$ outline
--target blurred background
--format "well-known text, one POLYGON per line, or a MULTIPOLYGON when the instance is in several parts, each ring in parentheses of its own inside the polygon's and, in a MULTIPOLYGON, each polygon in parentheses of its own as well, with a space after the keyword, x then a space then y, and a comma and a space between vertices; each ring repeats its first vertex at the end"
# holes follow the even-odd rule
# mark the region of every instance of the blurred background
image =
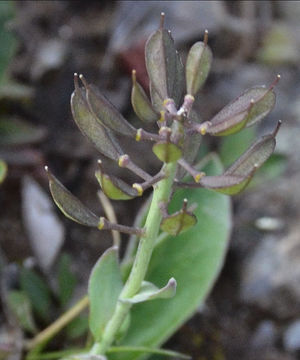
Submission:
MULTIPOLYGON (((280 118, 284 122, 279 132, 276 152, 259 173, 247 191, 233 199, 233 231, 225 266, 207 302, 169 341, 168 346, 192 355, 194 359, 222 360, 227 359, 297 360, 300 354, 300 156, 300 1, 73 1, 0 1, 0 181, 4 180, 0 186, 0 267, 1 285, 0 338, 0 359, 22 359, 20 344, 24 336, 43 328, 52 321, 67 307, 85 293, 89 272, 102 251, 111 244, 111 234, 83 227, 65 219, 52 204, 43 167, 45 163, 69 189, 98 214, 104 214, 96 194, 98 187, 94 174, 98 154, 81 134, 72 121, 69 102, 73 87, 73 72, 82 73, 109 98, 131 123, 139 126, 130 104, 131 70, 136 69, 141 83, 148 89, 144 60, 144 44, 150 33, 157 28, 161 11, 166 12, 166 27, 170 28, 184 63, 189 48, 195 41, 202 40, 205 28, 209 30, 209 43, 214 55, 212 71, 195 105, 205 121, 244 90, 255 85, 270 85, 278 73, 282 76, 276 90, 278 96, 275 108, 262 124, 225 139, 205 139, 203 148, 218 151, 226 167, 238 157, 257 135, 271 132, 280 118), (14 309, 21 304, 26 315, 25 299, 14 299, 13 304, 8 303, 7 293, 21 282, 28 292, 35 315, 35 322, 27 315, 17 321, 14 309)), ((142 167, 152 173, 159 167, 150 148, 121 139, 124 145, 142 167)), ((80 342, 87 325, 87 315, 83 315, 52 343, 54 350, 65 341, 80 342)), ((140 199, 129 202, 115 202, 114 206, 119 223, 131 225, 141 203, 140 199)), ((135 181, 130 174, 122 170, 122 178, 130 182, 135 181)), ((117 174, 121 171, 108 162, 107 167, 117 174)))

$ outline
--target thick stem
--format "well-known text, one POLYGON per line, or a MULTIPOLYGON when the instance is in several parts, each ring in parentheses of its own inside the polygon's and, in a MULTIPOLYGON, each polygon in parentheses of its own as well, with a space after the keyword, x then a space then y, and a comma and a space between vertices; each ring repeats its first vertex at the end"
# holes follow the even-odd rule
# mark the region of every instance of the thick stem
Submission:
MULTIPOLYGON (((144 280, 159 231, 162 216, 159 207, 159 203, 168 201, 172 191, 172 186, 175 176, 177 164, 173 163, 165 164, 163 170, 165 171, 166 177, 155 185, 151 204, 145 225, 146 231, 145 235, 141 237, 133 266, 128 279, 120 295, 120 299, 125 298, 129 298, 135 295, 140 289, 143 280, 144 280)), ((101 341, 95 344, 91 350, 91 354, 105 354, 115 339, 116 334, 129 311, 132 305, 124 302, 119 301, 114 314, 108 323, 104 331, 101 341)))

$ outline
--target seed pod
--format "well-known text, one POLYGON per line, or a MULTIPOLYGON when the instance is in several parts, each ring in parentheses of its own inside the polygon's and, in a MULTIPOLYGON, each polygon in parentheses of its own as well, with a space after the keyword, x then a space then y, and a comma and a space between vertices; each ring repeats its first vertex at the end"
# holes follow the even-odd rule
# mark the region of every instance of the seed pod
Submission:
POLYGON ((146 66, 150 81, 151 87, 151 95, 152 103, 155 104, 155 109, 158 111, 162 110, 161 106, 164 100, 171 97, 177 105, 181 99, 184 83, 184 75, 183 66, 178 53, 175 48, 174 41, 168 31, 162 27, 151 35, 146 44, 145 49, 146 66))
POLYGON ((171 215, 165 215, 161 223, 161 228, 163 231, 175 236, 183 232, 188 230, 192 227, 197 223, 197 219, 195 215, 191 212, 187 210, 187 200, 185 199, 183 206, 183 208, 179 211, 178 211, 171 215))
POLYGON ((229 175, 234 175, 243 176, 248 173, 252 171, 255 167, 257 168, 261 167, 266 160, 271 156, 274 151, 276 144, 276 136, 281 125, 281 121, 279 121, 273 133, 266 135, 262 137, 251 145, 230 167, 226 170, 224 174, 229 175))
POLYGON ((73 117, 76 124, 79 128, 82 133, 89 139, 99 152, 111 159, 114 160, 118 159, 123 153, 122 149, 120 147, 115 139, 113 135, 109 130, 104 128, 97 120, 90 110, 87 103, 86 98, 86 94, 85 89, 80 89, 78 82, 78 76, 76 73, 74 76, 75 89, 71 97, 71 108, 73 117))
POLYGON ((107 175, 109 174, 104 173, 103 169, 101 165, 101 160, 98 161, 99 169, 95 173, 95 175, 101 187, 101 188, 105 195, 114 200, 128 200, 133 198, 139 195, 138 191, 133 188, 120 179, 112 175, 107 175))
POLYGON ((182 150, 175 144, 168 141, 160 141, 153 145, 152 149, 157 158, 163 162, 167 163, 174 162, 181 158, 182 156, 182 150))
POLYGON ((210 49, 205 42, 196 42, 191 48, 188 55, 186 63, 186 81, 187 93, 195 96, 198 92, 204 83, 209 73, 211 67, 212 59, 212 53, 210 49))
POLYGON ((262 119, 271 111, 274 106, 276 97, 273 89, 274 85, 267 89, 264 87, 256 87, 249 89, 225 107, 208 122, 206 122, 199 126, 199 132, 203 134, 207 133, 216 136, 223 136, 235 133, 241 130, 245 127, 251 126, 262 119))
POLYGON ((86 95, 88 104, 92 112, 100 123, 107 128, 120 134, 131 137, 135 137, 136 133, 136 130, 105 97, 99 91, 94 85, 87 83, 82 75, 80 75, 80 79, 84 82, 84 85, 86 89, 86 95))
POLYGON ((48 175, 50 191, 54 201, 58 207, 63 213, 67 217, 72 220, 83 225, 93 227, 97 227, 99 222, 99 218, 92 212, 88 208, 83 205, 81 201, 62 185, 49 170, 46 165, 45 169, 48 175))
POLYGON ((137 81, 136 78, 136 73, 134 69, 132 72, 132 80, 133 86, 132 84, 131 100, 133 108, 136 114, 140 119, 141 120, 146 123, 152 123, 158 120, 159 119, 159 115, 153 108, 144 90, 141 86, 137 81))

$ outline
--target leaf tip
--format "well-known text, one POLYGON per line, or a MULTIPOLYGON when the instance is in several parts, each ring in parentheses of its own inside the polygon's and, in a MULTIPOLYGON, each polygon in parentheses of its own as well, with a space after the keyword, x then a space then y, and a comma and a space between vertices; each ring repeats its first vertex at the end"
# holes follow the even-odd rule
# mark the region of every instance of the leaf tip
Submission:
POLYGON ((136 82, 136 70, 134 69, 132 69, 132 81, 134 85, 136 82))

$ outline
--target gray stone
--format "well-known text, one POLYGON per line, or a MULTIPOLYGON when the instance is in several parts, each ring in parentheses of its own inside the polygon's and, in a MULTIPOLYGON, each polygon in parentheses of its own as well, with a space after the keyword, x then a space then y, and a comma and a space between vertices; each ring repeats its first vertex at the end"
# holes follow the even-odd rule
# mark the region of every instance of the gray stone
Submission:
POLYGON ((247 258, 243 267, 242 272, 240 294, 243 301, 249 304, 254 305, 264 310, 271 312, 278 318, 285 318, 299 314, 300 306, 300 228, 298 223, 292 227, 288 235, 282 238, 278 238, 274 236, 268 236, 262 239, 262 240, 255 249, 253 254, 247 258))
POLYGON ((283 336, 283 344, 286 350, 291 351, 296 351, 300 350, 300 319, 298 319, 288 326, 283 336))

